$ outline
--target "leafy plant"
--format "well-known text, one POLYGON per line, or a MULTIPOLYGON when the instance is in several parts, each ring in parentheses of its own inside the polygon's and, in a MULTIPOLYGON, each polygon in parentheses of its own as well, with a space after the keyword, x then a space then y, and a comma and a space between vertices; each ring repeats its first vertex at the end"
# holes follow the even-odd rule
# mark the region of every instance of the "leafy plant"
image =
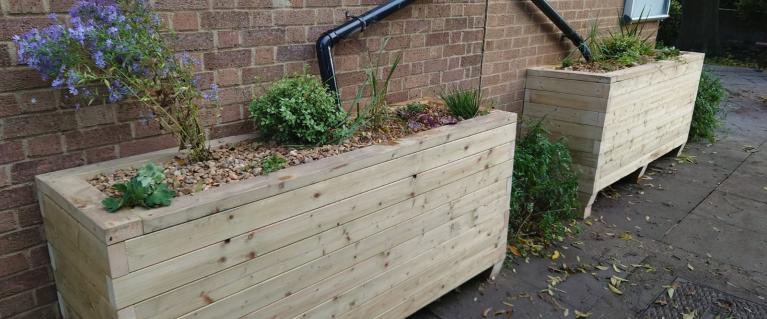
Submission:
POLYGON ((249 110, 252 118, 259 126, 262 134, 266 137, 284 143, 315 144, 326 144, 334 142, 344 137, 347 118, 347 113, 337 105, 335 97, 317 77, 306 73, 285 77, 275 82, 264 95, 254 99, 250 105, 249 110))
POLYGON ((381 49, 376 56, 370 56, 371 65, 365 70, 367 78, 366 84, 369 86, 370 94, 370 99, 364 110, 364 116, 370 128, 385 131, 388 127, 387 123, 391 118, 391 113, 386 100, 386 96, 388 93, 389 84, 401 60, 401 55, 397 54, 394 59, 393 63, 388 67, 385 78, 379 74, 383 64, 382 60, 387 56, 383 54, 383 50, 388 42, 388 37, 381 47, 381 49))
POLYGON ((596 23, 592 25, 588 40, 588 45, 595 61, 616 63, 621 66, 628 66, 640 63, 640 59, 644 56, 648 56, 653 55, 653 47, 647 38, 642 38, 643 26, 643 20, 641 19, 635 23, 621 21, 620 26, 619 33, 614 33, 610 32, 608 37, 602 37, 599 32, 598 27, 596 23))
POLYGON ((128 182, 116 184, 112 187, 121 193, 121 196, 113 197, 109 197, 103 200, 102 204, 108 212, 115 212, 124 207, 132 208, 138 206, 149 208, 161 206, 169 206, 172 198, 175 196, 175 192, 168 187, 163 181, 164 175, 161 168, 155 165, 150 163, 138 170, 137 175, 131 178, 128 182))
POLYGON ((272 154, 264 159, 261 165, 262 171, 265 175, 279 170, 285 167, 287 163, 287 160, 281 156, 276 154, 272 154))
POLYGON ((418 102, 411 102, 413 103, 408 103, 404 108, 405 111, 409 113, 415 114, 416 113, 420 113, 424 112, 426 107, 427 106, 422 103, 418 102))
POLYGON ((680 50, 674 47, 668 47, 662 46, 657 48, 656 47, 655 56, 656 60, 668 60, 673 59, 677 57, 681 54, 680 50))
POLYGON ((193 76, 193 61, 185 54, 178 60, 161 35, 161 19, 141 0, 86 0, 77 2, 70 10, 68 23, 61 22, 52 14, 53 25, 40 30, 35 28, 22 36, 14 36, 14 41, 18 49, 19 62, 26 64, 40 73, 44 79, 52 79, 52 87, 63 89, 72 100, 89 104, 102 103, 104 99, 111 103, 126 99, 138 100, 149 112, 148 118, 156 118, 164 129, 170 131, 176 136, 181 148, 190 148, 193 161, 207 159, 206 135, 199 119, 200 101, 206 98, 212 101, 217 100, 216 85, 211 86, 211 92, 203 94, 196 84, 196 80, 193 76))
POLYGON ((480 110, 480 104, 481 98, 479 89, 467 90, 454 89, 447 91, 440 94, 440 98, 445 102, 445 104, 452 114, 457 117, 463 119, 469 119, 478 115, 480 110))
POLYGON ((577 177, 572 168, 572 161, 570 153, 562 139, 555 141, 549 140, 548 133, 543 127, 542 122, 537 122, 530 126, 527 134, 519 140, 516 148, 513 178, 512 195, 510 206, 510 239, 518 239, 524 237, 539 237, 546 243, 551 243, 559 239, 566 234, 569 222, 575 218, 575 213, 578 206, 577 195, 577 177))
POLYGON ((694 140, 704 138, 713 143, 716 136, 716 129, 722 124, 719 115, 721 111, 721 103, 726 96, 726 92, 718 78, 705 70, 701 75, 690 131, 690 138, 694 140))

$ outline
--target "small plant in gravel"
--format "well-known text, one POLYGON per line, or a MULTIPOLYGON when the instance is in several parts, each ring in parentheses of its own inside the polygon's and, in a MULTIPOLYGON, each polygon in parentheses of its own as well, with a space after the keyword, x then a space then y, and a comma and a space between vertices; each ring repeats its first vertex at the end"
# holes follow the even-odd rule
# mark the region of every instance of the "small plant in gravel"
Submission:
POLYGON ((262 173, 266 175, 284 168, 287 164, 287 160, 279 154, 273 154, 266 157, 263 161, 261 165, 262 173))
POLYGON ((105 198, 102 202, 105 209, 110 212, 115 212, 124 207, 132 208, 138 206, 149 208, 170 205, 171 199, 175 196, 175 192, 168 187, 168 185, 163 182, 165 178, 162 168, 152 164, 148 164, 137 171, 137 175, 133 177, 127 182, 116 184, 112 187, 122 195, 118 196, 105 198))
POLYGON ((721 111, 721 103, 726 96, 726 92, 718 78, 705 70, 701 75, 697 96, 695 103, 693 117, 690 129, 690 139, 694 140, 703 138, 713 143, 716 138, 716 130, 721 124, 721 120, 719 114, 721 111))
POLYGON ((175 135, 181 148, 191 149, 191 158, 196 161, 207 159, 206 134, 198 116, 200 111, 200 101, 204 99, 216 100, 216 87, 212 85, 210 93, 202 94, 193 75, 193 62, 186 54, 178 60, 161 35, 161 19, 151 11, 146 2, 141 0, 87 0, 77 2, 70 10, 68 23, 60 22, 55 14, 51 15, 53 24, 41 30, 35 28, 22 36, 13 36, 18 50, 19 61, 38 71, 45 80, 52 79, 52 87, 63 89, 66 95, 77 103, 96 104, 106 102, 112 103, 131 98, 141 103, 150 112, 146 119, 156 119, 164 129, 175 135))
POLYGON ((380 73, 383 64, 382 60, 386 57, 382 51, 388 42, 387 38, 376 56, 370 56, 371 64, 366 70, 367 81, 366 82, 369 87, 370 95, 370 99, 364 109, 363 112, 367 127, 375 130, 384 131, 388 129, 392 115, 385 97, 388 93, 389 84, 401 60, 401 55, 397 54, 392 63, 388 68, 384 78, 380 73))
POLYGON ((481 99, 479 89, 469 90, 452 89, 440 94, 440 97, 444 102, 446 106, 454 116, 463 119, 469 119, 478 115, 480 111, 480 103, 481 99))
POLYGON ((529 238, 539 239, 544 245, 550 244, 562 239, 570 229, 568 225, 575 217, 575 212, 578 207, 577 194, 577 177, 572 168, 572 161, 570 153, 563 140, 551 141, 548 137, 548 132, 543 128, 542 121, 531 125, 528 129, 528 133, 518 141, 515 154, 509 228, 510 234, 509 239, 513 241, 530 242, 529 238))
POLYGON ((311 144, 317 145, 334 143, 346 137, 347 113, 337 105, 335 97, 317 77, 306 73, 285 77, 275 82, 264 95, 254 99, 250 105, 249 109, 252 119, 258 124, 260 131, 265 137, 281 143, 311 144))

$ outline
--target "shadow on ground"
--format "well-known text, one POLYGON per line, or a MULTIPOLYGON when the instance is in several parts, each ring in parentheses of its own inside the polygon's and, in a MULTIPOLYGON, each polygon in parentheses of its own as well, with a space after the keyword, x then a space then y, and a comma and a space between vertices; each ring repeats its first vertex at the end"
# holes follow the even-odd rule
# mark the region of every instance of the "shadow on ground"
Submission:
POLYGON ((733 318, 755 318, 767 302, 767 163, 767 73, 744 68, 707 67, 721 78, 730 95, 726 103, 727 115, 717 143, 689 143, 685 153, 694 163, 666 157, 654 162, 639 184, 620 182, 613 186, 612 196, 598 198, 588 225, 584 223, 582 233, 556 247, 565 256, 557 260, 541 259, 513 260, 494 282, 487 282, 487 275, 477 277, 413 315, 410 319, 495 318, 576 318, 576 313, 590 314, 587 318, 659 318, 659 312, 666 318, 714 318, 725 311, 747 311, 733 318), (618 284, 620 295, 608 288, 612 276, 627 280, 618 284), (745 304, 737 309, 723 309, 734 304, 745 304), (724 296, 704 302, 704 296, 724 296), (545 292, 553 280, 558 282, 550 291, 545 292), (673 287, 676 294, 668 292, 673 287))

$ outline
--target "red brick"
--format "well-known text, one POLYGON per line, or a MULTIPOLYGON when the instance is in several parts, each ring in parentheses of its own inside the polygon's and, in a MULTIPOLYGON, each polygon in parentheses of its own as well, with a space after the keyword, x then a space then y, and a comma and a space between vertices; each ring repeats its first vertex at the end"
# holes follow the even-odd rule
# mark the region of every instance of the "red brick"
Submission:
POLYGON ((216 82, 219 86, 224 87, 238 85, 242 83, 240 76, 239 69, 225 69, 216 71, 216 82))
POLYGON ((163 132, 158 121, 150 121, 140 120, 135 122, 131 123, 131 125, 133 132, 133 138, 142 138, 159 135, 163 134, 163 132))
POLYGON ((58 313, 59 308, 58 308, 56 303, 52 303, 35 309, 31 311, 18 315, 12 319, 57 319, 61 318, 59 312, 58 313))
POLYGON ((0 17, 0 41, 10 41, 14 35, 19 35, 27 32, 33 28, 41 28, 51 24, 51 22, 47 17, 37 16, 26 16, 24 17, 0 17))
POLYGON ((9 118, 5 120, 4 136, 7 138, 21 137, 53 132, 70 130, 76 127, 74 112, 69 111, 67 112, 45 113, 9 118))
MULTIPOLYGON (((35 290, 35 297, 38 305, 42 305, 50 303, 57 301, 56 286, 53 284, 46 286, 42 287, 35 290)), ((47 255, 47 249, 46 252, 47 255)))
POLYGON ((207 9, 209 6, 207 0, 156 0, 155 3, 155 8, 162 10, 192 10, 207 9))
POLYGON ((0 166, 0 187, 2 187, 10 185, 10 165, 5 165, 7 166, 0 166))
MULTIPOLYGON (((10 69, 4 69, 0 74, 0 92, 6 92, 29 89, 47 87, 48 83, 42 80, 41 76, 34 70, 26 68, 14 68, 10 69)), ((2 30, 2 26, 0 23, 0 30, 2 30)))
POLYGON ((238 122, 230 123, 215 126, 211 128, 211 138, 217 138, 244 134, 251 133, 255 130, 255 126, 252 121, 248 120, 238 122))
POLYGON ((238 3, 238 8, 272 8, 273 6, 273 0, 239 0, 238 3))
POLYGON ((307 0, 305 1, 306 7, 338 7, 342 5, 342 0, 307 0))
POLYGON ((10 53, 10 49, 8 45, 8 44, 4 43, 0 44, 0 66, 10 66, 13 64, 11 58, 10 53))
POLYGON ((96 163, 114 159, 118 158, 117 157, 116 146, 107 146, 91 149, 85 150, 85 157, 88 164, 96 163))
POLYGON ((250 26, 252 27, 269 26, 273 26, 272 12, 270 9, 265 11, 257 11, 251 12, 250 21, 251 21, 250 26))
POLYGON ((176 51, 185 51, 208 50, 214 48, 214 38, 212 32, 185 32, 181 33, 177 33, 172 36, 167 37, 167 40, 171 47, 176 51))
POLYGON ((290 43, 303 43, 307 42, 307 38, 306 31, 305 27, 301 26, 297 26, 299 27, 288 27, 287 30, 287 42, 290 43))
POLYGON ((76 111, 75 113, 78 119, 80 127, 86 127, 114 123, 115 119, 114 111, 115 107, 114 105, 98 105, 94 106, 84 107, 76 111))
POLYGON ((449 33, 445 32, 441 33, 436 33, 428 34, 426 37, 426 41, 425 45, 428 46, 432 46, 448 44, 449 42, 449 33))
POLYGON ((28 260, 31 267, 34 268, 41 266, 45 266, 50 264, 50 260, 47 245, 40 245, 29 250, 29 256, 28 260))
POLYGON ((64 134, 64 139, 68 152, 99 146, 110 144, 116 144, 127 141, 131 139, 131 131, 130 124, 124 123, 126 124, 120 124, 107 126, 103 126, 87 130, 82 130, 74 131, 64 134))
POLYGON ((120 144, 120 156, 125 157, 160 150, 170 148, 178 145, 176 139, 171 135, 160 135, 162 136, 157 136, 133 141, 120 144))
POLYGON ((255 65, 262 65, 273 64, 275 61, 275 51, 274 47, 259 47, 254 49, 255 51, 255 65))
POLYGON ((53 134, 51 135, 47 135, 30 138, 27 141, 27 145, 28 155, 32 157, 56 154, 63 152, 61 137, 59 134, 53 134))
POLYGON ((7 94, 9 95, 0 95, 0 117, 4 117, 13 115, 17 115, 21 113, 21 106, 17 103, 16 99, 13 95, 7 94))
POLYGON ((0 212, 0 233, 5 233, 18 228, 18 222, 16 218, 16 210, 9 210, 7 211, 0 212))
POLYGON ((0 143, 0 164, 3 164, 17 161, 22 160, 25 158, 22 141, 19 140, 15 141, 0 143))
POLYGON ((35 13, 41 13, 45 12, 44 6, 42 0, 8 0, 8 12, 12 14, 35 13))
POLYGON ((172 21, 173 29, 177 31, 187 31, 198 30, 200 26, 198 14, 195 12, 177 12, 173 14, 172 21))
POLYGON ((278 47, 276 55, 277 61, 281 62, 292 61, 301 61, 306 60, 313 59, 315 55, 314 46, 312 45, 290 45, 288 46, 282 46, 278 47))
POLYGON ((22 292, 46 285, 51 281, 51 277, 48 271, 47 267, 41 267, 39 268, 20 273, 0 280, 0 298, 18 294, 22 292))
POLYGON ((68 11, 76 2, 76 0, 49 0, 49 6, 51 11, 54 12, 68 12, 68 11))
POLYGON ((17 217, 19 221, 19 225, 22 227, 26 227, 36 225, 42 223, 42 217, 38 205, 34 205, 24 206, 16 209, 17 217))
POLYGON ((242 49, 240 50, 223 51, 204 53, 204 62, 206 69, 210 70, 226 68, 239 67, 251 65, 252 53, 250 49, 242 49))
POLYGON ((6 299, 0 300, 0 318, 8 318, 12 316, 28 310, 35 306, 34 295, 32 291, 31 291, 13 296, 6 299))
POLYGON ((230 48, 234 47, 239 46, 240 42, 239 36, 239 32, 235 31, 217 31, 217 48, 230 48))
POLYGON ((242 70, 242 78, 244 84, 248 84, 266 82, 271 82, 279 79, 285 75, 285 70, 283 65, 271 65, 267 66, 262 66, 250 68, 246 68, 242 70))
POLYGON ((33 227, 24 229, 8 233, 0 236, 0 255, 16 252, 22 249, 27 248, 42 243, 42 239, 41 232, 39 227, 33 227))
POLYGON ((250 27, 250 17, 248 12, 244 11, 214 11, 212 12, 203 12, 201 15, 201 26, 205 29, 242 29, 250 27))
POLYGON ((283 44, 286 42, 286 30, 283 28, 269 28, 267 29, 259 29, 243 31, 242 34, 242 46, 267 46, 283 44))
POLYGON ((24 112, 33 112, 48 111, 57 109, 58 104, 55 91, 48 89, 42 90, 20 93, 20 100, 21 106, 24 112))
POLYGON ((70 153, 44 158, 15 163, 11 167, 11 171, 12 183, 16 184, 26 182, 32 181, 35 175, 37 175, 82 165, 86 164, 81 153, 70 153))
POLYGON ((35 203, 35 196, 31 185, 20 185, 2 189, 0 189, 0 210, 3 210, 30 204, 35 203))
POLYGON ((303 9, 292 9, 290 10, 282 10, 274 12, 274 19, 275 25, 310 25, 315 23, 315 10, 303 9))

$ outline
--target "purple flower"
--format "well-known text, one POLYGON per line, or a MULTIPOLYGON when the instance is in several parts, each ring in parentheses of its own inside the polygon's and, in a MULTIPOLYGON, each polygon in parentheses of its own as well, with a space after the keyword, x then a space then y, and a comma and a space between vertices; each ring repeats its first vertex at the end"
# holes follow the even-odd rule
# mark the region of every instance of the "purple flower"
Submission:
POLYGON ((106 63, 104 59, 104 55, 102 51, 98 51, 93 54, 94 61, 95 59, 95 63, 99 68, 103 68, 102 69, 106 67, 106 63))

